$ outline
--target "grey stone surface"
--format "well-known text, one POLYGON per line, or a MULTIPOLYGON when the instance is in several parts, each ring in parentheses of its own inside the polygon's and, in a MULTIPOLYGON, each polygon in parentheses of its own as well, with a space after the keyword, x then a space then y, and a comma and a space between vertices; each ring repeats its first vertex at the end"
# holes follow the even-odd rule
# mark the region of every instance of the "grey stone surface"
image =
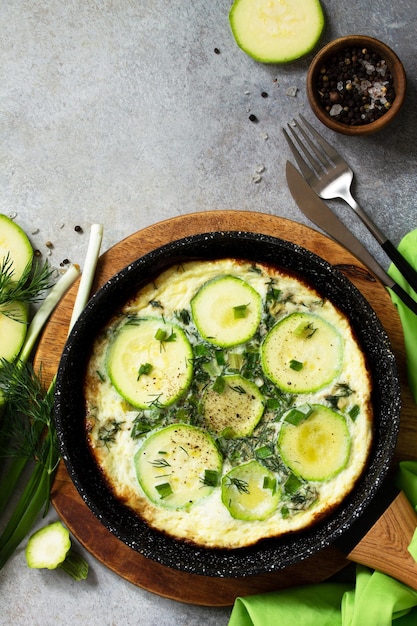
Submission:
MULTIPOLYGON (((308 224, 295 205, 285 184, 284 165, 290 155, 280 128, 300 111, 318 126, 308 106, 304 85, 310 57, 287 66, 268 66, 254 62, 236 46, 228 26, 229 1, 192 2, 180 0, 3 0, 0 4, 0 212, 13 217, 30 235, 33 243, 57 268, 65 258, 83 265, 90 223, 104 224, 103 251, 135 231, 160 220, 195 211, 237 209, 267 212, 308 224), (248 120, 251 112, 259 119, 255 124, 248 120), (83 233, 74 232, 74 225, 82 225, 83 233), (47 241, 54 243, 48 253, 47 241)), ((345 155, 356 173, 355 188, 357 199, 395 244, 416 225, 415 179, 417 152, 415 35, 417 28, 417 5, 414 0, 381 0, 377 8, 361 1, 323 0, 328 22, 324 42, 344 34, 360 33, 378 37, 393 47, 404 63, 408 78, 408 97, 398 120, 382 133, 360 139, 335 135, 322 127, 323 134, 345 155)), ((21 625, 79 624, 122 625, 227 625, 230 610, 189 606, 155 596, 124 581, 90 556, 91 576, 86 583, 70 583, 59 573, 27 571, 22 547, 0 574, 0 623, 21 625)), ((344 220, 386 268, 389 262, 352 212, 341 204, 333 203, 344 220)))

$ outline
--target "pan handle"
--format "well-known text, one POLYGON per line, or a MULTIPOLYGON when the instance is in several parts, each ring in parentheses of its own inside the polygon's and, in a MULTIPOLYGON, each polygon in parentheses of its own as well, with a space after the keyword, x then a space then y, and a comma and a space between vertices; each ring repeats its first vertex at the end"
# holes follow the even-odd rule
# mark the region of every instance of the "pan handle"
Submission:
POLYGON ((400 491, 390 505, 366 534, 346 556, 349 560, 372 568, 389 575, 398 580, 417 590, 417 563, 407 549, 417 527, 417 515, 404 493, 400 491))

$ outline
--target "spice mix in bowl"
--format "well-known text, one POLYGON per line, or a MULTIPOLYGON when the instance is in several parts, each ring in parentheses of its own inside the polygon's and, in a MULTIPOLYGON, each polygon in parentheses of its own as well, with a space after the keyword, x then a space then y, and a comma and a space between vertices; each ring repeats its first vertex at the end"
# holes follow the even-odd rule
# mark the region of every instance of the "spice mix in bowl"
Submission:
POLYGON ((379 40, 367 36, 353 35, 337 39, 324 46, 313 59, 307 75, 307 93, 311 108, 321 122, 333 130, 344 134, 353 135, 370 134, 383 128, 396 117, 404 101, 406 89, 406 77, 403 65, 393 50, 379 40))

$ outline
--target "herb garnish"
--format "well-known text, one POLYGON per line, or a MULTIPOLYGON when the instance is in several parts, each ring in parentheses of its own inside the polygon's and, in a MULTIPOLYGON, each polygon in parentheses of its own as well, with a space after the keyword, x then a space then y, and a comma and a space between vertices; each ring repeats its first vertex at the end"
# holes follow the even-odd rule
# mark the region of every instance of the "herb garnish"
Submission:
POLYGON ((142 375, 149 375, 151 372, 153 368, 153 366, 149 363, 143 363, 145 364, 141 364, 138 370, 137 382, 139 380, 142 375))
POLYGON ((3 307, 17 301, 31 303, 38 302, 43 296, 43 292, 50 288, 53 283, 52 279, 53 272, 47 261, 42 265, 36 264, 29 264, 25 269, 21 277, 16 282, 14 279, 14 271, 13 262, 8 252, 0 266, 0 306, 3 307))
POLYGON ((200 479, 203 484, 208 486, 215 487, 218 485, 219 481, 219 472, 216 470, 205 469, 204 476, 200 479))
POLYGON ((115 419, 109 420, 106 424, 101 426, 98 431, 98 439, 103 445, 107 447, 111 444, 115 442, 117 433, 122 430, 122 425, 126 422, 120 422, 115 419))
POLYGON ((231 485, 235 486, 239 493, 244 493, 248 494, 250 493, 249 486, 248 482, 237 478, 235 477, 228 477, 229 483, 229 485, 231 485))

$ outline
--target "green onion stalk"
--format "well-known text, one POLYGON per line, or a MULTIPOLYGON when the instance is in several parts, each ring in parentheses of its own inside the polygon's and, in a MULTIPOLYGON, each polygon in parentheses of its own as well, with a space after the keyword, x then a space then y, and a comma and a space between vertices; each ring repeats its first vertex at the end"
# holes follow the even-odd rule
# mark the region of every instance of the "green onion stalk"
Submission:
MULTIPOLYGON (((72 265, 52 288, 35 315, 29 328, 23 347, 16 361, 11 363, 4 360, 0 366, 0 392, 3 391, 5 402, 5 411, 1 421, 0 444, 0 454, 8 454, 13 457, 6 466, 0 484, 0 515, 2 515, 15 489, 24 479, 24 471, 29 459, 34 459, 34 465, 17 503, 0 535, 0 570, 4 566, 21 542, 28 534, 41 513, 45 516, 48 510, 51 488, 60 457, 53 415, 55 376, 46 392, 42 383, 42 371, 36 372, 29 361, 32 350, 39 335, 49 316, 69 287, 80 274, 78 266, 72 265)), ((102 225, 93 224, 85 262, 70 324, 70 330, 88 300, 98 258, 102 236, 102 225)))

